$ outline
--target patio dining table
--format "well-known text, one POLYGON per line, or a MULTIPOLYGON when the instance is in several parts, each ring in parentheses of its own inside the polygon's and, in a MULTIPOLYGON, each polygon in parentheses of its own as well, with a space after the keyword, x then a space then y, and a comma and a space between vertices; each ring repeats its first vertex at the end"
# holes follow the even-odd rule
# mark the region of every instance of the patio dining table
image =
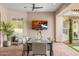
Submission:
POLYGON ((28 57, 29 53, 31 47, 28 45, 32 45, 32 43, 46 43, 48 46, 48 43, 50 47, 48 47, 50 51, 50 56, 54 55, 53 54, 52 45, 53 42, 50 40, 38 39, 32 39, 28 40, 26 44, 27 44, 27 55, 28 57))

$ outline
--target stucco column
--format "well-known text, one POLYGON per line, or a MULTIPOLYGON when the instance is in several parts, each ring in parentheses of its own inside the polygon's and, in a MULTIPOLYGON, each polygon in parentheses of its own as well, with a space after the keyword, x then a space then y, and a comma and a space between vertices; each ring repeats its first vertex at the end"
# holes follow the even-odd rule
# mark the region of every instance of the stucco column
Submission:
POLYGON ((53 24, 54 24, 53 28, 54 26, 54 42, 56 42, 56 12, 53 12, 54 20, 53 24))
POLYGON ((3 34, 4 33, 0 32, 0 47, 3 47, 3 34))

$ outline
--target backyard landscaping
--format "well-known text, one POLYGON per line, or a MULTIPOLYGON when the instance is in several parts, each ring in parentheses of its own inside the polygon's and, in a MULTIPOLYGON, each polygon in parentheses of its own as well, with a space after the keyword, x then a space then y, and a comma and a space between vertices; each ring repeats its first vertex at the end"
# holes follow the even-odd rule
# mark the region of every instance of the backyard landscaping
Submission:
POLYGON ((75 45, 67 45, 70 47, 75 50, 79 52, 79 46, 75 45))

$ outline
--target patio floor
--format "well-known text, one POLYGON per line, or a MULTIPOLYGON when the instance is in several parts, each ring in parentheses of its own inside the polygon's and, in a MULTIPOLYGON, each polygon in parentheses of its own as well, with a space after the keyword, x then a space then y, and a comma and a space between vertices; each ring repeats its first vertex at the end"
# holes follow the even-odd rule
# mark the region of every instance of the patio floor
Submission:
POLYGON ((0 56, 21 56, 22 55, 23 49, 22 45, 13 45, 10 47, 5 47, 1 48, 0 46, 0 56))
MULTIPOLYGON (((53 48, 54 56, 79 56, 79 52, 76 51, 71 48, 65 44, 63 43, 53 43, 53 48)), ((23 49, 23 45, 17 45, 19 46, 13 45, 15 46, 7 47, 0 48, 0 56, 22 56, 23 49)))
POLYGON ((54 56, 79 56, 79 52, 76 51, 65 44, 63 43, 53 43, 53 48, 54 56))

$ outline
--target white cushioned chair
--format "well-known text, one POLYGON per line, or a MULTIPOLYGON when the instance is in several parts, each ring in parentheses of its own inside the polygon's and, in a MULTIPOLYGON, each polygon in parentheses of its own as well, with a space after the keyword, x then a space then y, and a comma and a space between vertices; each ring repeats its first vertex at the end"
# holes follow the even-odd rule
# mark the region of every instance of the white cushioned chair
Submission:
POLYGON ((47 55, 46 51, 47 53, 47 47, 46 43, 32 43, 32 52, 33 54, 31 55, 45 55, 46 56, 47 55))

